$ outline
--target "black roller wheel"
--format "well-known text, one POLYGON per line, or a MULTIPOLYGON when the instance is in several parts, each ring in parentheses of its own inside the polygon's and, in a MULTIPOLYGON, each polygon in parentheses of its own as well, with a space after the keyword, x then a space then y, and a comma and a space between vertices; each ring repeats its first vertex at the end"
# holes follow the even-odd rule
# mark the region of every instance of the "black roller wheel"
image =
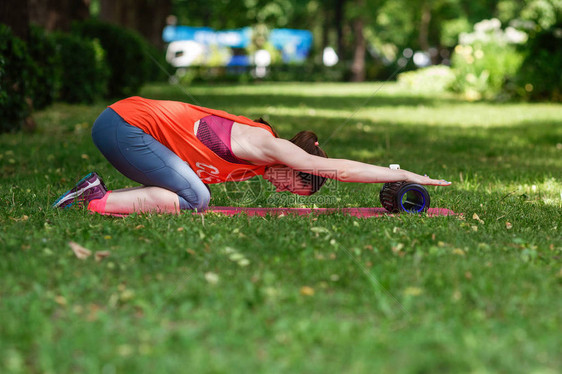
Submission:
POLYGON ((413 213, 419 213, 427 211, 430 205, 430 197, 428 191, 422 185, 405 182, 395 182, 391 183, 385 183, 380 192, 380 199, 381 203, 386 210, 392 213, 404 212, 413 213))

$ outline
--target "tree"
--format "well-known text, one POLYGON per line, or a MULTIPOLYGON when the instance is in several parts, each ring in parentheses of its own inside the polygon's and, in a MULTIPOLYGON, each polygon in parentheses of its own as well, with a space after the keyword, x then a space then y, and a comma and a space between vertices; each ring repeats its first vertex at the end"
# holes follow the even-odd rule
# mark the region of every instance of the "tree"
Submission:
POLYGON ((29 21, 40 26, 46 30, 51 31, 55 30, 69 32, 72 22, 78 20, 86 20, 90 15, 89 8, 90 4, 90 0, 27 0, 29 4, 29 21))
POLYGON ((0 3, 0 22, 10 27, 14 35, 25 41, 29 40, 29 6, 28 1, 22 0, 2 0, 0 3))
POLYGON ((346 17, 352 25, 353 37, 353 59, 351 67, 351 80, 358 82, 364 81, 366 76, 365 69, 365 62, 367 42, 365 36, 365 29, 368 24, 376 23, 377 15, 385 0, 357 0, 347 4, 346 17))
POLYGON ((138 32, 153 45, 159 47, 163 47, 162 35, 162 31, 166 23, 166 18, 170 14, 172 7, 172 0, 167 0, 100 0, 100 11, 99 18, 104 21, 132 29, 138 32))
POLYGON ((364 18, 363 11, 365 8, 365 0, 356 0, 355 4, 356 8, 353 13, 351 21, 354 34, 354 47, 353 60, 351 68, 351 81, 357 82, 361 82, 365 80, 365 65, 366 43, 364 33, 364 18))

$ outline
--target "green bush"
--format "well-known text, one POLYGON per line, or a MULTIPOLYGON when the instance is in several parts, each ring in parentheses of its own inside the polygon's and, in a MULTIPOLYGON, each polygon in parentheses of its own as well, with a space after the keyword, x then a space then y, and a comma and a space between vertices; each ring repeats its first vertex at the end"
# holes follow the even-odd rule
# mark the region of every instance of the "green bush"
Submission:
POLYGON ((84 37, 98 40, 105 51, 110 73, 107 93, 108 97, 119 97, 135 95, 149 78, 151 61, 147 55, 147 43, 137 34, 125 28, 94 20, 87 20, 89 21, 80 22, 73 25, 73 31, 84 37))
POLYGON ((55 35, 57 49, 60 59, 62 71, 59 95, 61 100, 73 103, 85 102, 86 103, 92 102, 105 94, 107 85, 108 69, 105 62, 103 49, 98 41, 81 38, 73 35, 60 33, 55 35))
POLYGON ((515 75, 523 59, 522 54, 516 49, 516 44, 526 40, 526 34, 519 32, 512 28, 507 28, 504 32, 501 28, 501 24, 497 19, 481 21, 474 26, 474 32, 469 34, 461 34, 460 44, 455 47, 452 63, 456 78, 451 86, 452 90, 461 93, 468 100, 490 99, 497 98, 502 91, 505 82, 515 75))
POLYGON ((21 40, 13 35, 10 28, 6 25, 0 24, 0 132, 14 131, 22 129, 23 120, 31 114, 31 106, 28 100, 31 101, 32 91, 29 82, 29 77, 34 68, 25 43, 21 40))
POLYGON ((165 56, 165 51, 160 50, 152 45, 148 44, 146 51, 149 61, 149 66, 148 81, 153 82, 160 82, 167 81, 169 77, 173 75, 175 70, 173 66, 168 63, 165 56))
POLYGON ((456 79, 455 75, 450 67, 442 65, 437 65, 406 72, 398 75, 398 82, 410 90, 417 92, 442 92, 448 89, 455 80, 456 79))
POLYGON ((184 68, 180 68, 176 70, 173 80, 185 85, 188 85, 194 82, 232 82, 245 83, 257 81, 284 82, 282 81, 319 82, 335 82, 344 80, 346 70, 344 66, 331 67, 310 63, 303 64, 293 64, 283 65, 279 64, 268 66, 266 77, 256 77, 255 72, 255 66, 225 67, 192 66, 184 68))
POLYGON ((562 75, 560 70, 562 66, 562 23, 557 26, 539 33, 527 43, 526 55, 515 80, 517 87, 517 94, 528 99, 537 100, 550 100, 562 102, 562 75))
POLYGON ((31 59, 33 60, 33 67, 32 72, 29 76, 33 99, 33 109, 42 109, 51 104, 55 98, 60 84, 60 75, 61 73, 59 57, 57 53, 55 41, 51 35, 46 34, 44 30, 38 27, 32 26, 30 31, 30 39, 27 45, 31 59))

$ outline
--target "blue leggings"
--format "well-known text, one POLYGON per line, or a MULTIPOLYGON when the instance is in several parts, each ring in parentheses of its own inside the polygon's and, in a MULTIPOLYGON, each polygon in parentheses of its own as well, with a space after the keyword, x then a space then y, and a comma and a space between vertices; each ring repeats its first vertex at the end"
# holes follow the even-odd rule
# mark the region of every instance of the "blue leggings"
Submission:
POLYGON ((203 210, 208 206, 210 198, 210 191, 188 164, 181 159, 174 153, 151 136, 140 129, 127 123, 112 108, 107 108, 96 120, 92 129, 93 142, 109 162, 121 173, 128 178, 146 186, 157 186, 174 192, 179 196, 180 209, 192 209, 203 210))

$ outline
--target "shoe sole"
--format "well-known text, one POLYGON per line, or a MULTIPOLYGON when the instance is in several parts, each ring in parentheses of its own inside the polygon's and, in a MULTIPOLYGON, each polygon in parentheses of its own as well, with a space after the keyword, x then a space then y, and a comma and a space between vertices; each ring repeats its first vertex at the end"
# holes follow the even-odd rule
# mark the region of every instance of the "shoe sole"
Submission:
MULTIPOLYGON (((73 200, 78 196, 79 196, 88 188, 93 185, 88 185, 87 187, 74 192, 70 189, 63 194, 52 204, 52 208, 57 208, 66 202, 72 199, 73 200)), ((92 172, 87 175, 77 182, 74 188, 84 182, 89 178, 95 174, 92 172)), ((105 187, 105 186, 101 180, 98 175, 98 183, 105 187)), ((75 203, 71 201, 71 203, 65 206, 65 209, 70 207, 75 203)))

